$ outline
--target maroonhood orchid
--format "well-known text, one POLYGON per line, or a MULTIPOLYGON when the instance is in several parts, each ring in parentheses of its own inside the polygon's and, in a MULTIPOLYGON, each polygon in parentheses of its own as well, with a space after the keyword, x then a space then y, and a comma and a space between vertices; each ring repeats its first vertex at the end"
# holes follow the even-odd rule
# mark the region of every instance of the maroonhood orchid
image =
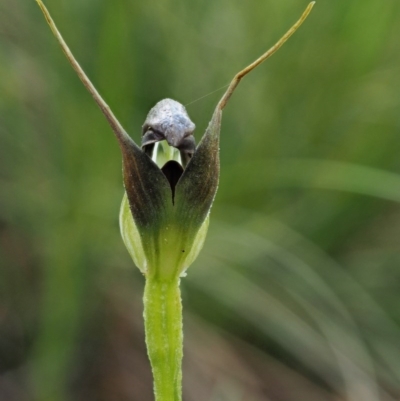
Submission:
POLYGON ((210 210, 217 191, 219 176, 219 141, 222 111, 242 78, 277 51, 302 24, 315 4, 311 2, 301 17, 285 35, 269 50, 246 68, 236 74, 216 107, 208 127, 197 147, 193 136, 194 126, 182 104, 170 99, 163 99, 151 109, 142 128, 142 147, 138 146, 126 132, 88 78, 68 48, 42 1, 36 0, 54 34, 73 68, 102 111, 115 134, 122 153, 125 194, 122 202, 120 214, 120 226, 123 239, 134 262, 146 278, 144 298, 144 312, 147 348, 153 372, 156 401, 181 401, 181 368, 183 336, 182 331, 182 310, 179 286, 179 279, 197 256, 204 242, 208 226, 210 210))

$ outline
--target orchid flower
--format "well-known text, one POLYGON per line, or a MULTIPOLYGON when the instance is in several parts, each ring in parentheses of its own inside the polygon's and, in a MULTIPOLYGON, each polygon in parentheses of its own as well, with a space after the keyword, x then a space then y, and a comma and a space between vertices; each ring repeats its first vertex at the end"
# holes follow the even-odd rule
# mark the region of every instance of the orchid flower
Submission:
POLYGON ((124 242, 134 262, 146 278, 144 297, 144 313, 147 349, 153 372, 156 401, 181 401, 181 368, 183 336, 182 331, 182 309, 179 285, 180 278, 196 258, 203 245, 207 232, 210 210, 217 191, 219 178, 219 142, 222 111, 242 78, 277 51, 301 25, 309 14, 314 4, 310 3, 301 17, 275 45, 255 61, 235 75, 215 109, 207 130, 197 146, 193 135, 195 126, 189 117, 183 105, 172 99, 161 100, 150 111, 142 127, 141 147, 128 135, 75 59, 41 0, 36 0, 71 65, 104 114, 115 135, 122 153, 123 178, 125 190, 120 213, 120 228, 124 242))

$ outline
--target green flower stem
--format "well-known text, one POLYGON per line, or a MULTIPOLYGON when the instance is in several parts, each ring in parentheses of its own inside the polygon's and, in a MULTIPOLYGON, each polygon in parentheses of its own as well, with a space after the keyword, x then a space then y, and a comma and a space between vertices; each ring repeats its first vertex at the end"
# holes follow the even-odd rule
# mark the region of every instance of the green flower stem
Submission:
POLYGON ((152 368, 154 384, 155 401, 181 401, 182 397, 182 370, 183 344, 182 319, 182 308, 179 284, 179 278, 174 278, 167 281, 154 277, 147 277, 144 294, 144 314, 146 338, 147 350, 152 368))

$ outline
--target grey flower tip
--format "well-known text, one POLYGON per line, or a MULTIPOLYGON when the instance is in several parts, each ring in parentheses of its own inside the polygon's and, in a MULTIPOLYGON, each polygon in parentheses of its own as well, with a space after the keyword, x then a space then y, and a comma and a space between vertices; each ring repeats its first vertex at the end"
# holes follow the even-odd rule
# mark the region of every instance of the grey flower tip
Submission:
POLYGON ((185 160, 184 164, 189 160, 195 149, 195 142, 193 136, 195 125, 191 120, 184 106, 180 103, 171 99, 163 99, 156 104, 150 111, 142 127, 142 146, 149 155, 151 155, 153 144, 162 140, 166 140, 168 144, 180 150, 182 159, 185 160))
POLYGON ((174 131, 181 134, 183 137, 191 135, 195 129, 195 125, 191 120, 184 106, 175 100, 169 99, 163 99, 156 104, 149 112, 143 125, 143 135, 150 128, 157 132, 164 134, 166 137, 167 131, 174 131))

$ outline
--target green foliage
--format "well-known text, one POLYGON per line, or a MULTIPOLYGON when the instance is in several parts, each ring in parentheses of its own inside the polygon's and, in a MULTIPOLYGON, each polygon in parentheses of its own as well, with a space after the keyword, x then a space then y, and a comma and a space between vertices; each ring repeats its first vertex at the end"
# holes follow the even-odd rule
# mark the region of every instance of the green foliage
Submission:
MULTIPOLYGON (((243 81, 226 109, 221 132, 221 178, 207 240, 201 254, 182 284, 186 307, 184 400, 268 399, 279 393, 284 400, 394 400, 400 394, 399 303, 399 125, 400 93, 399 2, 395 0, 320 0, 309 20, 274 58, 243 81)), ((0 340, 1 388, 13 393, 7 399, 69 400, 151 400, 151 378, 145 354, 140 314, 143 280, 121 242, 116 218, 123 192, 119 149, 106 122, 65 61, 33 0, 0 1, 0 221, 1 331, 0 340)), ((161 98, 170 97, 186 104, 228 83, 233 74, 273 44, 306 5, 297 1, 151 1, 46 1, 73 52, 133 138, 138 141, 147 111, 161 98)), ((215 93, 186 107, 197 127, 196 139, 203 133, 221 93, 215 93)))

